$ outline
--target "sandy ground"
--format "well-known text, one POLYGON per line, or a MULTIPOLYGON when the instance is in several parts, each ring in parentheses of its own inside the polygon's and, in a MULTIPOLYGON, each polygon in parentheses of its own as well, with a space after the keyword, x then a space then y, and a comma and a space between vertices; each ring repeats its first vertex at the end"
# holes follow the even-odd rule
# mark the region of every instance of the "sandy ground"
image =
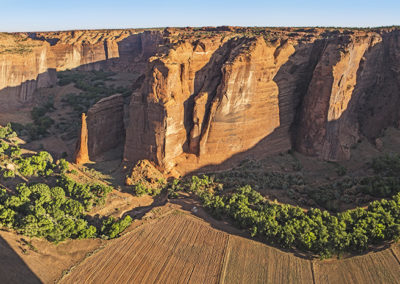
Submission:
POLYGON ((75 264, 83 260, 87 255, 100 247, 105 242, 99 239, 79 240, 71 240, 63 242, 57 245, 42 239, 31 239, 10 232, 0 231, 0 254, 1 266, 0 271, 2 281, 7 280, 3 277, 8 277, 8 281, 2 283, 53 283, 62 276, 63 272, 69 269, 75 264))

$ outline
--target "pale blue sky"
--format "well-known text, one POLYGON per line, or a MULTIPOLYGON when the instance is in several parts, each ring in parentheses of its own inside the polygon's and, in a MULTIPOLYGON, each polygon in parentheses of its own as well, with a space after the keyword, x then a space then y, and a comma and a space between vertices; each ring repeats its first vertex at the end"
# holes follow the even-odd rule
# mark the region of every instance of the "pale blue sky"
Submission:
POLYGON ((390 0, 373 1, 365 0, 338 0, 334 1, 296 0, 281 0, 267 1, 258 0, 236 1, 200 0, 196 1, 168 0, 150 0, 144 1, 124 0, 0 0, 0 31, 38 31, 80 29, 120 28, 161 27, 172 26, 211 26, 226 25, 249 26, 358 26, 362 27, 373 26, 400 25, 400 1, 390 0))

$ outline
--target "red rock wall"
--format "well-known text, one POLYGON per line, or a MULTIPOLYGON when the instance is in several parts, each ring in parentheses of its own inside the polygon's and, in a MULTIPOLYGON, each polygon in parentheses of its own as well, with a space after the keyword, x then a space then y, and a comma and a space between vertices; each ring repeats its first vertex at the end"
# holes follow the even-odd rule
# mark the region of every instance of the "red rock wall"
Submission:
POLYGON ((0 55, 0 97, 6 93, 8 100, 28 101, 36 87, 50 85, 55 79, 53 70, 64 70, 68 68, 99 69, 142 73, 141 79, 134 84, 133 93, 121 120, 122 107, 116 99, 101 105, 92 115, 93 134, 89 134, 89 151, 96 156, 124 139, 124 160, 131 162, 148 158, 167 170, 177 169, 181 174, 209 166, 226 168, 243 158, 257 158, 294 148, 303 153, 329 160, 341 160, 350 158, 352 145, 364 137, 373 141, 386 126, 399 126, 400 62, 399 30, 395 28, 369 30, 279 29, 264 30, 229 27, 230 28, 168 29, 164 31, 81 31, 29 34, 26 43, 33 46, 28 54, 0 55), (104 141, 100 130, 104 127, 111 130, 111 139, 104 141))
POLYGON ((10 104, 21 105, 31 100, 34 92, 37 88, 50 86, 56 83, 55 71, 60 71, 77 68, 84 70, 98 70, 102 69, 127 72, 134 70, 140 72, 145 68, 148 57, 154 54, 156 48, 162 40, 162 33, 155 31, 142 32, 134 30, 115 30, 113 31, 78 31, 19 34, 13 35, 0 33, 0 102, 6 97, 10 104))
POLYGON ((95 161, 97 156, 105 152, 115 148, 124 142, 125 137, 124 118, 124 100, 122 95, 116 94, 102 99, 90 108, 88 112, 87 122, 88 128, 88 148, 91 159, 95 161))
POLYGON ((127 129, 124 158, 130 162, 147 157, 168 170, 175 168, 182 173, 208 166, 224 164, 228 168, 231 163, 247 156, 260 157, 294 148, 301 152, 330 160, 341 160, 350 158, 350 148, 362 135, 372 140, 383 127, 398 124, 399 111, 394 109, 398 98, 398 30, 373 32, 335 33, 299 39, 288 36, 269 41, 257 36, 226 39, 217 37, 201 40, 187 39, 159 53, 149 64, 142 88, 134 92, 129 108, 130 117, 127 129), (376 116, 367 115, 372 108, 376 116))
POLYGON ((153 60, 149 66, 146 78, 141 89, 133 94, 130 106, 130 116, 125 147, 125 159, 130 160, 151 158, 167 170, 177 166, 188 170, 211 164, 221 163, 235 155, 253 148, 264 139, 276 132, 267 147, 262 150, 263 153, 274 153, 291 148, 289 129, 298 99, 286 89, 295 90, 297 75, 291 78, 287 74, 290 65, 301 65, 308 62, 312 52, 300 47, 306 58, 300 60, 294 56, 297 43, 286 40, 279 40, 273 43, 267 42, 261 37, 224 39, 221 37, 210 40, 188 41, 179 44, 153 60), (289 113, 287 118, 282 118, 280 107, 289 113))

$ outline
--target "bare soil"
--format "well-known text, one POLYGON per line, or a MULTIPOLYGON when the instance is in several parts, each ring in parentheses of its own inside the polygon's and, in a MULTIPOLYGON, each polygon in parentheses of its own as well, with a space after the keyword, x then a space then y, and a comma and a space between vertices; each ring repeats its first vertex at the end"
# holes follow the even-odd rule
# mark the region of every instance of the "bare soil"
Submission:
POLYGON ((315 262, 314 267, 315 281, 318 283, 358 283, 362 284, 367 283, 399 283, 400 275, 400 264, 393 254, 392 249, 387 249, 379 252, 373 252, 365 255, 353 257, 342 260, 328 260, 321 262, 315 262))
POLYGON ((182 213, 175 212, 150 224, 145 225, 115 241, 94 256, 87 259, 60 282, 63 283, 189 283, 217 283, 222 269, 223 258, 228 237, 225 233, 212 229, 204 223, 182 213))
POLYGON ((0 270, 1 278, 0 282, 5 283, 53 283, 58 279, 62 277, 63 272, 69 270, 71 266, 81 261, 89 254, 100 247, 105 241, 98 239, 76 240, 70 240, 57 244, 51 243, 45 240, 36 238, 32 239, 10 232, 0 231, 0 270))
POLYGON ((227 261, 225 265, 223 283, 313 283, 311 261, 297 257, 290 253, 283 252, 279 250, 262 244, 257 242, 234 236, 230 236, 228 250, 225 257, 227 261))

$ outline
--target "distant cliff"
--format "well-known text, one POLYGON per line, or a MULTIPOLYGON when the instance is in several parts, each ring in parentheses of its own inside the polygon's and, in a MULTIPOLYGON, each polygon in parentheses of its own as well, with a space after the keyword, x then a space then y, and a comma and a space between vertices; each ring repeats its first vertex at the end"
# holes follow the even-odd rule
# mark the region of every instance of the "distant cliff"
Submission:
MULTIPOLYGON (((301 29, 287 28, 275 29, 222 27, 193 29, 168 29, 156 31, 123 30, 119 31, 81 31, 8 35, 2 37, 12 37, 15 45, 31 45, 29 53, 22 54, 0 51, 0 93, 8 87, 18 86, 11 95, 21 102, 28 100, 35 88, 55 83, 55 77, 51 71, 79 68, 86 70, 103 69, 125 72, 138 72, 143 74, 133 88, 129 104, 122 106, 122 101, 103 101, 93 112, 96 129, 89 133, 89 152, 98 153, 109 148, 122 139, 124 144, 124 160, 131 162, 146 158, 167 170, 177 169, 181 174, 209 166, 227 167, 243 158, 257 158, 293 148, 303 153, 329 160, 341 160, 350 158, 352 145, 364 137, 373 141, 386 126, 399 126, 400 72, 400 30, 393 28, 367 30, 301 29), (111 129, 112 143, 103 141, 102 129, 111 129), (110 115, 110 120, 99 117, 110 115)), ((90 129, 90 111, 88 117, 90 129)))
POLYGON ((7 96, 15 104, 27 102, 32 99, 33 92, 38 88, 51 86, 56 83, 56 71, 63 71, 68 69, 97 70, 104 69, 129 72, 135 69, 143 69, 147 58, 154 53, 161 37, 159 32, 146 31, 142 32, 134 30, 115 30, 111 31, 82 31, 10 34, 0 33, 0 96, 7 96))

